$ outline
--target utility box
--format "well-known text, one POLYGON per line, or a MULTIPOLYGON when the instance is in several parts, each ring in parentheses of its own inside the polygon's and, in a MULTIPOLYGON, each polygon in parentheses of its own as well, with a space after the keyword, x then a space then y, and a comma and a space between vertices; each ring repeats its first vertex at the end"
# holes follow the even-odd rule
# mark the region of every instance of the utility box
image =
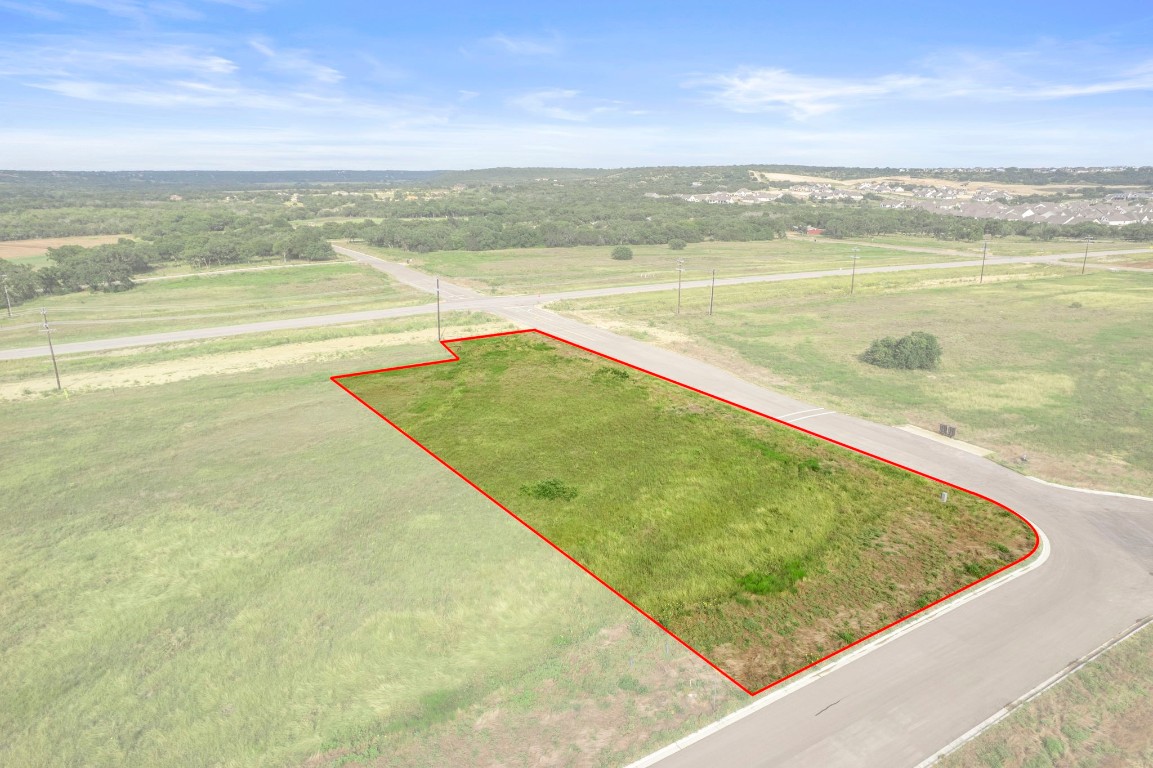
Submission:
POLYGON ((951 425, 942 423, 939 426, 939 433, 944 436, 955 439, 957 430, 955 425, 951 425))

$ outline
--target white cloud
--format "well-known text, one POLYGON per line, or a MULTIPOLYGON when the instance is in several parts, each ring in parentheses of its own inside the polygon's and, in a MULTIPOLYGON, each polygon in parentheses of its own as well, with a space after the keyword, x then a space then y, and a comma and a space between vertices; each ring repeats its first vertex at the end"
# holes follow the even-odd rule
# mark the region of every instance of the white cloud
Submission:
POLYGON ((583 122, 598 114, 618 111, 617 107, 611 106, 604 102, 586 102, 586 106, 579 106, 577 101, 581 92, 577 90, 556 88, 550 88, 531 91, 509 99, 508 105, 526 112, 531 115, 557 120, 576 122, 583 122))
POLYGON ((158 72, 178 72, 206 77, 229 75, 239 68, 235 62, 212 52, 186 45, 151 45, 96 47, 86 41, 59 37, 47 37, 37 46, 10 46, 0 50, 0 76, 22 76, 26 77, 47 76, 94 75, 111 76, 135 74, 141 76, 158 72))
POLYGON ((747 69, 731 74, 691 81, 686 85, 712 88, 714 102, 737 112, 749 113, 783 110, 798 119, 808 118, 835 110, 850 102, 879 97, 923 87, 926 81, 922 78, 903 76, 887 76, 869 79, 841 79, 798 75, 783 69, 747 69))
POLYGON ((518 56, 536 56, 557 54, 560 50, 560 44, 557 40, 548 41, 535 38, 509 36, 502 33, 498 33, 480 41, 487 47, 498 49, 506 53, 518 56))
POLYGON ((273 69, 282 73, 299 75, 319 83, 335 84, 344 79, 343 73, 334 68, 314 62, 306 51, 293 49, 276 50, 265 40, 257 38, 250 41, 250 46, 265 57, 269 66, 273 69))
POLYGON ((688 80, 684 87, 705 89, 713 103, 739 113, 784 112, 794 119, 805 120, 844 108, 873 102, 936 101, 947 99, 966 99, 989 102, 1006 101, 1046 101, 1123 92, 1153 90, 1153 60, 1117 73, 1098 73, 1094 79, 1083 76, 1079 81, 1070 82, 1034 77, 970 55, 963 55, 946 64, 939 61, 929 74, 910 73, 865 77, 825 77, 800 74, 781 68, 743 68, 733 72, 688 80))
POLYGON ((579 91, 567 89, 545 89, 531 92, 509 99, 508 103, 531 114, 560 120, 579 121, 587 119, 586 115, 580 114, 567 108, 563 104, 572 100, 579 95, 579 91))
POLYGON ((189 20, 203 18, 203 14, 186 3, 173 0, 65 0, 68 4, 99 9, 109 14, 142 22, 154 17, 189 20))
POLYGON ((185 37, 150 35, 158 41, 148 44, 138 35, 96 42, 63 35, 37 37, 32 43, 0 49, 0 80, 70 99, 107 105, 126 105, 160 110, 227 109, 250 113, 277 113, 277 120, 290 115, 304 120, 318 116, 367 117, 389 124, 433 123, 445 120, 450 108, 426 104, 415 98, 392 94, 380 98, 352 95, 342 87, 343 75, 336 69, 313 61, 305 50, 280 49, 265 38, 234 45, 228 56, 193 42, 164 44, 169 39, 189 40, 185 37))
POLYGON ((15 0, 0 0, 0 10, 7 10, 42 19, 51 20, 59 20, 65 18, 64 14, 52 9, 45 7, 42 3, 23 2, 19 2, 15 0))

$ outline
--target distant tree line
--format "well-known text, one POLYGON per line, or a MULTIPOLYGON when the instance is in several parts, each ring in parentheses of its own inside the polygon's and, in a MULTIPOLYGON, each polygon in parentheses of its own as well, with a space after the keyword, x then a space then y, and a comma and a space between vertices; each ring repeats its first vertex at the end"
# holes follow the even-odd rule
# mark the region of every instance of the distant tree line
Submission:
POLYGON ((302 260, 322 260, 334 257, 331 246, 319 229, 309 227, 294 229, 286 224, 278 228, 258 227, 226 228, 219 231, 181 230, 154 235, 152 240, 121 239, 116 243, 86 248, 74 245, 47 249, 47 257, 52 264, 36 269, 26 265, 0 262, 0 272, 8 287, 9 297, 13 304, 25 302, 41 294, 63 294, 87 289, 94 292, 113 292, 131 289, 135 284, 133 278, 163 265, 180 263, 208 267, 275 258, 302 260))

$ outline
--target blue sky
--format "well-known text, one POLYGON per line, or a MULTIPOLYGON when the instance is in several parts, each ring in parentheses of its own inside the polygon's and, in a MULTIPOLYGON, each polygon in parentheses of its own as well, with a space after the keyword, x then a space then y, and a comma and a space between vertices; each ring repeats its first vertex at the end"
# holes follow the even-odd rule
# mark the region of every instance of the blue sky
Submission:
POLYGON ((0 0, 0 167, 26 169, 426 169, 540 165, 610 167, 663 164, 780 163, 913 166, 1153 164, 1153 7, 1150 3, 994 2, 721 2, 423 3, 274 0, 0 0))

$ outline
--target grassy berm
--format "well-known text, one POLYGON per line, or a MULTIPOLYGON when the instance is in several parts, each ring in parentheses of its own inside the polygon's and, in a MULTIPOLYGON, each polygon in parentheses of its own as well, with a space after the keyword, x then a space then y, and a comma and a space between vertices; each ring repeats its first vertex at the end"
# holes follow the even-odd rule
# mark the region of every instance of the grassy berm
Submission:
POLYGON ((1035 543, 1025 523, 999 507, 969 494, 952 491, 947 504, 939 500, 942 485, 535 333, 455 343, 461 361, 343 379, 342 383, 751 690, 762 687, 1027 554, 1035 543))

